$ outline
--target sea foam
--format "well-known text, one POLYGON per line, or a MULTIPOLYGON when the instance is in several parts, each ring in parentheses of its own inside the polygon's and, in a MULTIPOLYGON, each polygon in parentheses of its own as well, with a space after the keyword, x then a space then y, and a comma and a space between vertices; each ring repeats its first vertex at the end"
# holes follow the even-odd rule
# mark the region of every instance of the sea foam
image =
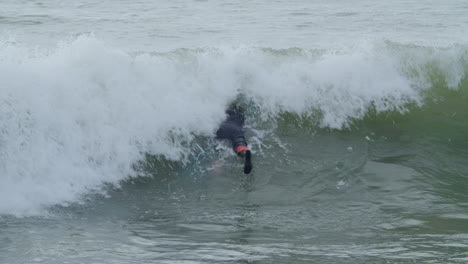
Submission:
POLYGON ((78 201, 83 194, 100 190, 103 183, 117 184, 122 180, 136 175, 131 166, 144 158, 145 153, 163 156, 167 159, 182 160, 189 155, 189 147, 195 136, 213 137, 217 127, 224 118, 224 109, 241 94, 255 104, 265 116, 275 116, 285 111, 301 114, 320 112, 320 126, 334 129, 345 129, 353 119, 362 119, 371 108, 377 111, 406 111, 409 103, 423 104, 423 90, 431 89, 431 73, 424 69, 431 67, 439 69, 449 87, 456 89, 464 77, 466 69, 466 48, 454 47, 446 49, 423 48, 410 52, 414 47, 401 47, 390 43, 366 43, 361 46, 338 50, 273 49, 253 47, 209 47, 197 49, 180 49, 169 52, 131 54, 113 47, 91 36, 82 36, 70 41, 65 41, 53 49, 44 50, 11 41, 0 41, 0 214, 28 215, 41 213, 47 206, 78 201))

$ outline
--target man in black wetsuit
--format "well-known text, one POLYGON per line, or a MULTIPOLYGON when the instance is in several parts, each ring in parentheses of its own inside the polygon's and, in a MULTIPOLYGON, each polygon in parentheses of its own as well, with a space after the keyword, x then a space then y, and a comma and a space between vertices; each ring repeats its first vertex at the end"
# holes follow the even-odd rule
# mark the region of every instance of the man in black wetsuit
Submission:
POLYGON ((233 148, 237 155, 241 157, 245 158, 244 169, 244 174, 249 174, 252 169, 251 152, 247 146, 247 143, 244 136, 244 114, 242 108, 236 104, 234 104, 225 112, 228 116, 226 120, 222 123, 220 127, 216 133, 217 139, 226 139, 231 141, 233 148))

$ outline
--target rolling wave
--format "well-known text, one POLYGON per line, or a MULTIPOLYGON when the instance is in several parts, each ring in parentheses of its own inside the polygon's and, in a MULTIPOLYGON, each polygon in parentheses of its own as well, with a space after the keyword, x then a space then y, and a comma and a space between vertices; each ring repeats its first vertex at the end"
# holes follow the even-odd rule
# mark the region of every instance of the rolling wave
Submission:
POLYGON ((91 36, 82 36, 59 44, 55 49, 43 50, 9 40, 0 40, 0 201, 0 214, 28 215, 41 213, 47 206, 79 201, 83 194, 100 191, 104 183, 117 184, 126 178, 138 175, 133 165, 150 154, 174 161, 185 161, 192 153, 197 137, 211 138, 224 117, 224 110, 232 100, 240 100, 249 108, 250 128, 258 130, 276 129, 279 122, 302 126, 306 123, 316 129, 347 130, 364 125, 376 130, 398 119, 425 120, 438 117, 442 126, 451 120, 462 126, 461 131, 466 131, 464 113, 468 84, 468 46, 460 44, 448 47, 429 47, 401 44, 388 41, 368 43, 339 50, 275 49, 263 47, 207 47, 196 49, 180 49, 169 52, 137 53, 131 54, 110 46, 91 36))

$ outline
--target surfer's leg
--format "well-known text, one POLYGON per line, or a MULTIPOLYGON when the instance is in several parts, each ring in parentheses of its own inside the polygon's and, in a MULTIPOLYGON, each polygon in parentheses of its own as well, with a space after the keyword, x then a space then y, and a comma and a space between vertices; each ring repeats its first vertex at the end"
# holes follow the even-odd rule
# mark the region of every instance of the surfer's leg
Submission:
POLYGON ((244 172, 245 174, 249 174, 251 172, 253 165, 252 167, 251 156, 251 152, 250 150, 246 150, 244 155, 245 155, 244 172))

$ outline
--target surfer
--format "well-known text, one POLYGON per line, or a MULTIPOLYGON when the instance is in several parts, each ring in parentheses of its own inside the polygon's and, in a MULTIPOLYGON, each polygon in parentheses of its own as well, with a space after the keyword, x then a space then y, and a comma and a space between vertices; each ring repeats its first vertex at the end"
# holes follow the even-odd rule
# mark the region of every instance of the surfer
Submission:
POLYGON ((244 122, 245 118, 243 109, 236 104, 232 104, 226 111, 227 116, 226 120, 222 123, 216 133, 216 137, 219 139, 225 139, 231 141, 232 147, 236 154, 244 159, 244 173, 248 174, 252 171, 251 152, 247 145, 246 140, 244 136, 244 122))

